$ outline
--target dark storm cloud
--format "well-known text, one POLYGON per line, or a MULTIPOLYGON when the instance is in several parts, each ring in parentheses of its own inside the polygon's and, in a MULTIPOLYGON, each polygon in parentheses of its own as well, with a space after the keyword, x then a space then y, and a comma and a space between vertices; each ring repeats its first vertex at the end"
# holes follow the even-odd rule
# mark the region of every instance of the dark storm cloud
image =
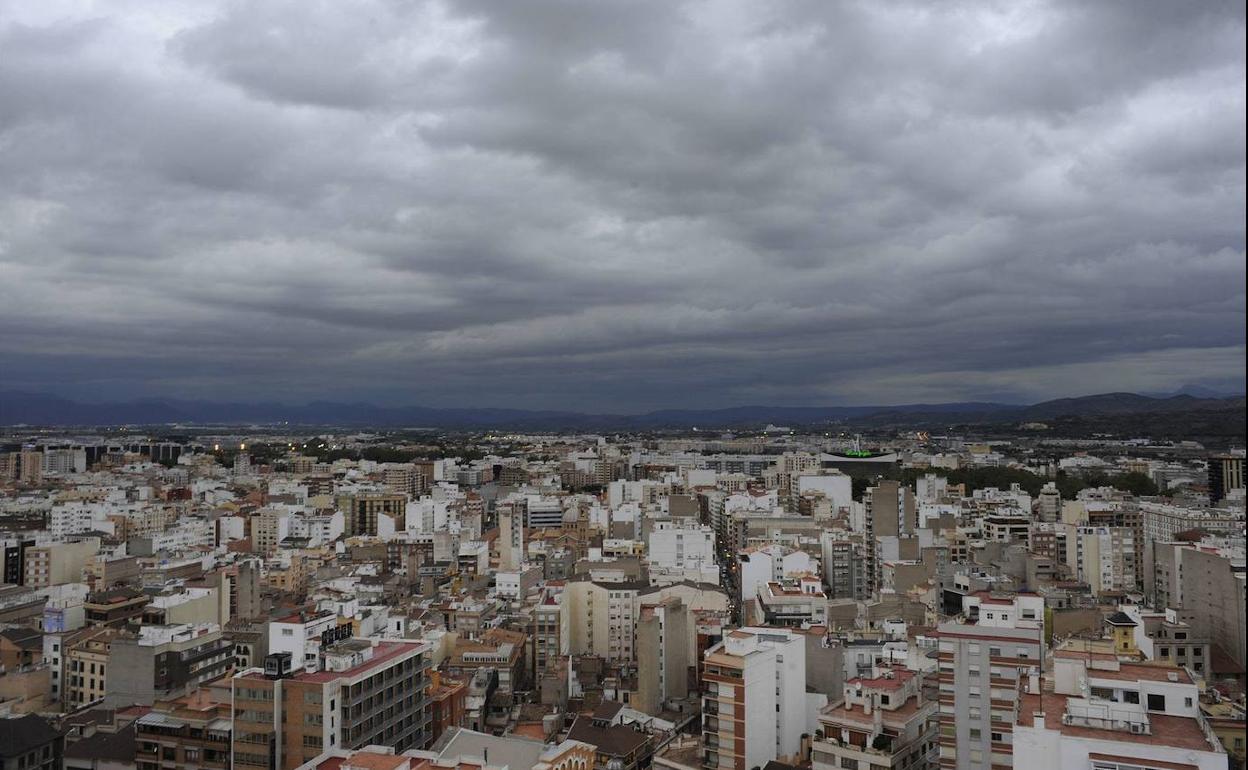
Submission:
POLYGON ((489 403, 610 410, 747 403, 867 403, 980 398, 1032 399, 1116 389, 1160 391, 1194 381, 1231 387, 1244 381, 1244 15, 1242 3, 1066 3, 368 2, 121 2, 104 7, 70 0, 0 8, 0 359, 5 387, 104 397, 346 398, 440 405, 489 403))

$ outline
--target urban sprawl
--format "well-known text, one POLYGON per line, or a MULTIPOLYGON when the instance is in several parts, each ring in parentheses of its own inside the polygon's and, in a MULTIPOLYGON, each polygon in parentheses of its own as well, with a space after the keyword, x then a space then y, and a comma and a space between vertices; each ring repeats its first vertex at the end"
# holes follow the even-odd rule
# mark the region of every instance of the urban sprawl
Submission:
POLYGON ((1044 438, 1043 425, 1010 439, 916 433, 867 436, 773 425, 755 430, 588 435, 258 427, 8 432, 0 456, 0 768, 23 770, 529 770, 787 770, 997 770, 1223 770, 1245 766, 1245 500, 1243 451, 1178 441, 1044 438))

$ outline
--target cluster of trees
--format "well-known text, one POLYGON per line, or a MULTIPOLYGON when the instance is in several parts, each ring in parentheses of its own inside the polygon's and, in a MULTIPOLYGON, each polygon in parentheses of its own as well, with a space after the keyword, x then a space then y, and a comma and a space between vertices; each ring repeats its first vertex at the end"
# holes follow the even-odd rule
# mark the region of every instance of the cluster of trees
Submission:
MULTIPOLYGON (((383 463, 403 463, 415 460, 427 460, 460 457, 467 461, 478 460, 485 456, 484 451, 470 445, 446 442, 407 448, 381 445, 358 448, 334 447, 322 437, 311 437, 293 448, 286 444, 269 444, 263 443, 249 444, 244 451, 248 453, 255 464, 270 464, 285 457, 292 451, 315 458, 318 462, 333 462, 340 459, 367 460, 383 463)), ((224 447, 212 453, 222 465, 231 466, 240 451, 237 447, 224 447)))
POLYGON ((854 499, 861 500, 866 489, 880 479, 892 478, 912 488, 918 478, 930 472, 943 477, 951 484, 965 484, 968 493, 978 489, 988 488, 1009 489, 1014 483, 1034 497, 1039 493, 1044 484, 1050 481, 1054 481, 1063 499, 1074 499, 1078 492, 1086 488, 1109 486, 1141 497, 1159 494, 1158 487, 1149 476, 1137 472, 1110 474, 1095 472, 1083 474, 1069 474, 1061 471, 1052 479, 1022 469, 1005 467, 974 467, 950 470, 940 469, 894 469, 884 474, 852 474, 854 499))

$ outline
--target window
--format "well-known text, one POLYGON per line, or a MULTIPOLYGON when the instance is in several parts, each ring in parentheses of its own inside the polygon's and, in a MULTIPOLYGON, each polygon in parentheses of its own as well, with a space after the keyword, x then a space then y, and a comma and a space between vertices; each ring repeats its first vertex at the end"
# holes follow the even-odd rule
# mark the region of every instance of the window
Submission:
POLYGON ((1136 691, 1124 690, 1122 694, 1123 696, 1123 702, 1137 704, 1140 702, 1139 697, 1139 692, 1136 691))
POLYGON ((1165 695, 1150 693, 1147 697, 1147 710, 1152 711, 1165 711, 1165 695))
POLYGON ((976 741, 980 740, 982 736, 980 728, 969 728, 969 736, 970 740, 976 741))

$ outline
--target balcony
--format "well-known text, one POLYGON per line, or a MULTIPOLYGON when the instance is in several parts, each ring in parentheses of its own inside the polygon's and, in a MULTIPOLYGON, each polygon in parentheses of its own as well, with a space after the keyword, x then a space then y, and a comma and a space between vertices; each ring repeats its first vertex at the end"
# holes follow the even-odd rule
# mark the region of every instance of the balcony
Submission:
POLYGON ((1090 700, 1080 703, 1068 702, 1066 711, 1062 716, 1062 725, 1112 730, 1140 735, 1151 735, 1151 725, 1147 713, 1141 711, 1111 708, 1112 702, 1102 702, 1095 700, 1090 700))

